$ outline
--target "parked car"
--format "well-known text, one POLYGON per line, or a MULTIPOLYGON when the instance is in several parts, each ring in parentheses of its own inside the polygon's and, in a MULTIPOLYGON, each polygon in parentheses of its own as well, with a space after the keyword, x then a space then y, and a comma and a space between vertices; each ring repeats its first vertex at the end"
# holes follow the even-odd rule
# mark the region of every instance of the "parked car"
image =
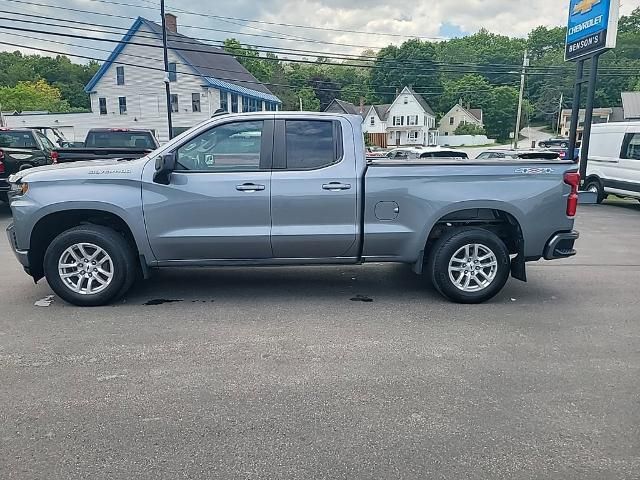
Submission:
POLYGON ((569 139, 561 137, 557 137, 555 138, 551 138, 547 140, 540 141, 537 145, 541 148, 558 148, 567 149, 569 146, 569 139))
POLYGON ((63 163, 87 160, 95 160, 115 158, 128 160, 143 157, 159 147, 159 143, 151 130, 137 129, 111 128, 113 129, 93 129, 89 131, 82 147, 71 147, 56 150, 57 162, 63 163))
POLYGON ((526 282, 525 261, 572 257, 578 233, 573 230, 579 180, 575 162, 538 159, 516 159, 496 165, 478 161, 458 162, 435 158, 402 162, 390 159, 366 161, 361 116, 298 112, 257 112, 214 117, 171 141, 152 155, 126 163, 112 161, 75 163, 65 167, 40 167, 11 176, 13 224, 8 227, 8 239, 19 261, 36 282, 44 276, 59 298, 78 305, 103 305, 126 293, 139 273, 148 278, 151 269, 160 267, 266 265, 361 264, 367 262, 397 262, 411 265, 416 273, 423 273, 443 296, 460 303, 484 302, 500 292, 510 275, 526 282))
POLYGON ((387 150, 380 147, 373 146, 370 146, 366 147, 366 155, 367 159, 374 159, 383 158, 387 156, 387 150))
POLYGON ((585 184, 585 189, 597 194, 598 203, 602 202, 610 193, 622 197, 640 199, 640 122, 597 124, 592 127, 590 147, 585 184))
POLYGON ((388 152, 386 156, 390 159, 401 160, 423 159, 432 158, 450 158, 467 159, 468 155, 463 151, 454 149, 439 147, 423 147, 418 146, 414 147, 408 147, 396 148, 388 152))
POLYGON ((536 150, 526 150, 504 149, 492 149, 481 153, 475 158, 479 160, 501 160, 505 159, 509 160, 518 159, 539 159, 554 160, 561 159, 560 152, 548 150, 544 151, 536 150))
POLYGON ((38 166, 50 164, 54 161, 55 154, 52 153, 55 147, 46 137, 37 130, 28 129, 4 128, 0 128, 0 201, 7 202, 8 198, 9 185, 7 179, 10 175, 19 171, 38 166))

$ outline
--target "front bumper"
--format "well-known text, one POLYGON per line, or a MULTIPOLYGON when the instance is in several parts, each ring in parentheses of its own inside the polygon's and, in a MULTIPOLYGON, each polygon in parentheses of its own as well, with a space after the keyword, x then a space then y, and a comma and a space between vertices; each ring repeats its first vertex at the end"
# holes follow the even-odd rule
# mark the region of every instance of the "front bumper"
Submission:
POLYGON ((565 232, 556 233, 547 243, 544 253, 544 259, 549 260, 567 258, 574 256, 578 253, 574 248, 575 241, 579 238, 579 232, 575 231, 565 232))
POLYGON ((6 232, 8 237, 9 243, 16 257, 27 273, 29 273, 29 264, 28 251, 18 249, 17 242, 14 225, 10 224, 7 228, 6 232))

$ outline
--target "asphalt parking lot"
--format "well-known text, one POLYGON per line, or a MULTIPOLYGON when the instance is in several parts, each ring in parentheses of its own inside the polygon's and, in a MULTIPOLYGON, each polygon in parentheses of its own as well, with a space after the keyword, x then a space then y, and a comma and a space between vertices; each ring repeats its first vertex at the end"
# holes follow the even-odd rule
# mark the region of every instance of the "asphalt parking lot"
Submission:
MULTIPOLYGON (((640 203, 581 207, 579 256, 567 261, 530 265, 528 285, 512 280, 500 297, 482 306, 449 305, 403 266, 371 265, 362 267, 162 271, 114 306, 82 310, 54 299, 49 307, 33 305, 51 293, 45 281, 35 286, 16 263, 3 236, 0 244, 0 479, 147 479, 208 478, 235 479, 371 479, 496 479, 500 478, 639 479, 640 472, 640 203)), ((2 231, 11 220, 5 208, 0 213, 2 231)))

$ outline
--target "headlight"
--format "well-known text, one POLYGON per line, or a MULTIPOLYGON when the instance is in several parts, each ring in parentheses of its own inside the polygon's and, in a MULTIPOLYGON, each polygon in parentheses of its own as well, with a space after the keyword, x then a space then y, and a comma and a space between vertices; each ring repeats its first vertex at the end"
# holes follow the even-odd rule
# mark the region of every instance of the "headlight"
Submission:
POLYGON ((28 183, 24 182, 18 182, 16 183, 11 183, 10 190, 11 195, 14 196, 20 196, 26 194, 29 188, 29 187, 28 183))

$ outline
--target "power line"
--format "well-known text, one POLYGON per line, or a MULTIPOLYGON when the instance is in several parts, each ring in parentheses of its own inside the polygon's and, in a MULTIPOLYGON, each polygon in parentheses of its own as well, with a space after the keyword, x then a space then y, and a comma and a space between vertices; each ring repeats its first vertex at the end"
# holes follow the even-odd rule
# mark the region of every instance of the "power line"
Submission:
MULTIPOLYGON (((372 32, 324 27, 318 27, 306 25, 292 24, 259 20, 254 20, 228 16, 222 16, 198 12, 189 11, 184 9, 171 7, 174 12, 203 17, 230 20, 235 20, 240 21, 292 28, 308 29, 312 30, 321 31, 345 33, 369 35, 375 35, 402 38, 415 38, 423 40, 445 40, 446 37, 439 36, 435 37, 408 35, 390 33, 376 32, 372 32)), ((156 7, 118 2, 111 0, 88 0, 93 2, 138 8, 157 9, 156 7)))
MULTIPOLYGON (((40 48, 4 41, 0 41, 0 44, 20 48, 24 48, 58 55, 62 55, 104 62, 105 60, 100 58, 84 55, 67 53, 50 49, 40 48)), ((295 89, 300 88, 294 85, 265 82, 242 80, 242 83, 249 84, 267 85, 277 87, 295 89)), ((139 68, 164 73, 164 69, 156 67, 146 66, 128 63, 118 62, 119 65, 139 68)), ((493 87, 485 89, 463 90, 454 90, 450 93, 460 94, 467 93, 479 93, 492 91, 493 87)), ((356 93, 364 94, 383 95, 388 95, 392 92, 361 91, 356 93)), ((342 89, 316 88, 312 87, 314 91, 342 92, 342 89)), ((194 76, 201 78, 201 74, 191 72, 177 71, 176 73, 182 75, 194 76)), ((239 80, 231 78, 215 77, 219 80, 234 82, 239 80)), ((423 96, 438 96, 442 93, 419 93, 423 96)))

